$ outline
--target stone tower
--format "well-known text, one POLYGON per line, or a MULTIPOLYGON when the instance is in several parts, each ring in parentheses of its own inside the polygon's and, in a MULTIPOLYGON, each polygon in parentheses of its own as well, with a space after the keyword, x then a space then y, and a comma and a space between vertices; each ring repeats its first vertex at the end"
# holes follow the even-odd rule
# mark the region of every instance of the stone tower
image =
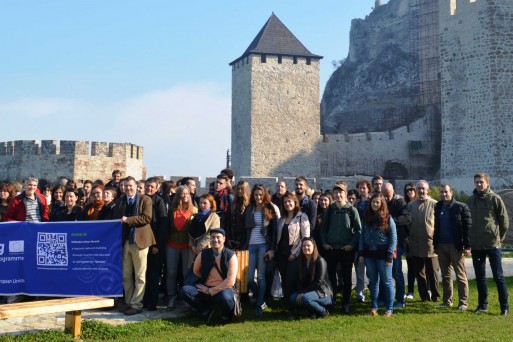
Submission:
POLYGON ((318 145, 320 141, 320 80, 319 73, 321 56, 313 54, 297 39, 273 13, 244 53, 230 64, 232 71, 232 166, 236 176, 264 177, 269 176, 295 176, 300 174, 309 177, 314 177, 319 174, 320 168, 318 145))
POLYGON ((491 177, 491 184, 494 189, 510 188, 513 184, 513 40, 513 0, 453 0, 440 2, 441 62, 442 80, 441 84, 442 104, 442 144, 441 179, 461 190, 470 191, 473 187, 473 175, 478 172, 487 172, 491 177))

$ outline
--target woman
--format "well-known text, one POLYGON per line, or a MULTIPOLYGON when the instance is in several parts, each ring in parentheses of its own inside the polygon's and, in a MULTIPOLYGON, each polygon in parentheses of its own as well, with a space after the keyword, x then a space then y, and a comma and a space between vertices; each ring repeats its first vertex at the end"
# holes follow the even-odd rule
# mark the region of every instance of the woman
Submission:
POLYGON ((249 253, 248 268, 248 286, 256 300, 255 316, 260 318, 263 310, 266 306, 264 301, 266 288, 266 262, 265 258, 271 246, 273 233, 276 229, 277 219, 279 215, 274 206, 270 200, 270 194, 264 186, 260 184, 254 186, 251 195, 250 204, 245 213, 245 225, 247 234, 245 246, 249 253), (257 282, 255 282, 255 269, 257 272, 257 282))
POLYGON ((318 191, 317 191, 313 193, 311 197, 315 204, 316 208, 318 208, 320 196, 322 195, 322 192, 318 191))
POLYGON ((239 249, 245 244, 247 236, 246 237, 245 220, 245 212, 250 203, 251 190, 248 182, 242 180, 237 183, 236 188, 235 199, 232 207, 233 215, 233 229, 235 245, 235 249, 239 249))
POLYGON ((83 220, 99 220, 99 215, 104 205, 103 196, 103 192, 104 188, 103 185, 94 185, 91 191, 91 197, 92 199, 89 204, 86 205, 83 211, 83 220))
POLYGON ((65 205, 60 210, 57 214, 53 221, 59 222, 60 221, 77 221, 81 218, 82 212, 82 208, 77 205, 78 193, 77 189, 71 188, 67 188, 64 192, 64 201, 65 205))
POLYGON ((10 183, 6 183, 1 186, 0 191, 0 221, 1 219, 3 214, 5 213, 12 198, 16 196, 16 191, 12 185, 10 183))
POLYGON ((385 311, 384 316, 388 317, 392 316, 395 291, 392 276, 392 265, 397 242, 397 238, 395 222, 390 215, 387 206, 384 196, 380 193, 374 193, 370 200, 370 204, 365 210, 361 234, 359 242, 359 263, 365 263, 369 280, 369 287, 371 294, 371 308, 370 315, 377 316, 379 290, 380 280, 385 290, 385 311))
POLYGON ((282 207, 281 216, 277 223, 277 228, 273 238, 272 248, 268 253, 270 261, 275 257, 276 263, 282 279, 282 287, 285 298, 289 298, 294 288, 295 275, 297 271, 297 261, 301 248, 301 242, 303 238, 310 236, 310 224, 307 215, 300 211, 300 205, 296 196, 292 193, 287 191, 282 197, 282 207))
POLYGON ((177 282, 177 275, 180 263, 184 280, 188 271, 189 247, 189 228, 192 220, 192 216, 197 213, 197 209, 193 206, 188 187, 183 184, 177 188, 176 193, 170 207, 169 214, 170 226, 166 257, 167 263, 167 273, 166 282, 169 299, 167 309, 172 310, 176 308, 177 282))
POLYGON ((112 187, 106 187, 103 191, 103 205, 99 214, 98 215, 98 220, 111 220, 113 217, 113 213, 114 209, 117 204, 117 201, 115 200, 117 196, 117 189, 112 187))
POLYGON ((326 307, 332 303, 333 293, 327 272, 327 262, 319 255, 316 244, 313 238, 309 237, 305 237, 302 241, 301 255, 299 255, 297 292, 293 293, 290 297, 289 302, 292 307, 302 307, 308 310, 313 318, 325 318, 330 314, 326 307))
POLYGON ((330 192, 326 191, 327 192, 322 193, 319 199, 319 204, 317 208, 317 215, 315 228, 311 229, 311 235, 314 239, 318 248, 319 253, 323 256, 322 242, 321 244, 320 232, 322 224, 323 217, 327 209, 333 202, 333 198, 330 192))
MULTIPOLYGON (((412 260, 412 258, 408 257, 408 253, 407 249, 405 249, 405 252, 407 264, 407 268, 408 290, 406 295, 406 299, 414 299, 414 293, 415 275, 413 271, 414 267, 412 260)), ((407 183, 404 187, 404 197, 407 204, 417 198, 416 187, 415 183, 407 183)), ((406 242, 404 247, 407 248, 407 244, 406 242)))
POLYGON ((204 249, 210 247, 210 229, 220 227, 220 219, 216 212, 216 204, 214 198, 209 194, 204 194, 199 199, 199 211, 192 219, 189 229, 189 241, 190 251, 188 264, 191 265, 198 254, 204 249))
POLYGON ((57 184, 52 189, 52 200, 50 206, 50 211, 49 220, 52 221, 56 221, 57 219, 57 215, 64 209, 61 209, 65 206, 64 201, 64 194, 65 188, 63 185, 57 184))

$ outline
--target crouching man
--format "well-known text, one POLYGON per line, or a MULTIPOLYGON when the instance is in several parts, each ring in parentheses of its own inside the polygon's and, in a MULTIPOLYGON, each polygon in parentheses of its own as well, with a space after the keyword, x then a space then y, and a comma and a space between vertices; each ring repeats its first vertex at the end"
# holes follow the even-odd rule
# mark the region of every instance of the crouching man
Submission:
POLYGON ((222 318, 222 324, 228 323, 232 320, 234 305, 234 295, 232 289, 235 283, 238 270, 238 261, 235 253, 231 250, 224 247, 225 237, 225 231, 220 228, 215 228, 210 230, 210 236, 211 248, 205 249, 198 254, 193 265, 193 272, 199 279, 195 285, 184 285, 181 290, 181 295, 188 304, 199 312, 207 323, 210 319, 213 311, 213 306, 217 305, 221 308, 222 318))

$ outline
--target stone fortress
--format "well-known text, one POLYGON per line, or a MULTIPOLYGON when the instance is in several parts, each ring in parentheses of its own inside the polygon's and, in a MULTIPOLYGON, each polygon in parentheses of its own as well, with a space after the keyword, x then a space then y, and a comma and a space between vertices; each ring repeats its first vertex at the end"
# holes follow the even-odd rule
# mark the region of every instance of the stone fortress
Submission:
POLYGON ((470 192, 473 188, 473 175, 479 171, 491 174, 493 189, 504 189, 513 186, 513 0, 391 0, 383 6, 377 0, 375 9, 364 19, 356 19, 352 22, 349 53, 328 81, 322 100, 319 105, 319 60, 323 57, 311 53, 273 14, 244 53, 230 64, 232 68, 232 166, 236 175, 244 177, 282 177, 300 174, 314 178, 338 178, 357 174, 371 176, 378 173, 391 180, 424 179, 448 182, 458 189, 470 192))
POLYGON ((121 169, 124 175, 131 175, 138 179, 144 179, 146 175, 143 159, 143 148, 132 144, 124 143, 116 143, 77 141, 67 141, 43 140, 39 142, 35 140, 17 140, 19 141, 0 142, 0 180, 23 180, 30 176, 45 180, 51 184, 63 177, 80 182, 88 179, 93 181, 97 179, 107 180, 111 178, 112 170, 121 169))

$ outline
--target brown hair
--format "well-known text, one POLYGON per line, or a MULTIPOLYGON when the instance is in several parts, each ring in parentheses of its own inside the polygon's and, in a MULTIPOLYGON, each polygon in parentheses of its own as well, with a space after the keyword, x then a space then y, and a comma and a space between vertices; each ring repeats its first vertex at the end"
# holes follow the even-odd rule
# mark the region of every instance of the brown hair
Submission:
POLYGON ((210 208, 212 212, 216 212, 217 210, 217 208, 215 200, 213 196, 207 193, 208 194, 202 194, 204 195, 200 196, 200 199, 206 199, 210 204, 210 208))
POLYGON ((294 216, 299 212, 301 208, 298 200, 295 194, 291 193, 293 192, 286 191, 285 194, 282 195, 280 199, 281 200, 281 204, 280 208, 281 210, 282 216, 286 216, 288 214, 287 213, 284 207, 284 199, 287 197, 293 200, 294 204, 294 210, 293 208, 294 216))
POLYGON ((267 220, 272 220, 275 215, 274 207, 272 206, 271 201, 271 197, 269 191, 261 184, 256 184, 251 191, 250 202, 252 205, 256 206, 256 202, 254 197, 255 195, 255 191, 260 190, 263 194, 262 213, 267 220))
POLYGON ((486 182, 487 183, 489 184, 490 183, 489 179, 489 175, 485 173, 476 173, 474 176, 474 181, 477 178, 484 178, 486 182))
POLYGON ((315 264, 318 258, 319 258, 319 254, 317 246, 313 237, 303 237, 301 245, 306 241, 312 242, 313 246, 313 251, 312 256, 310 262, 310 268, 307 274, 307 259, 303 252, 302 247, 299 257, 299 261, 298 274, 300 283, 304 284, 305 281, 312 282, 315 278, 315 264))
POLYGON ((375 215, 377 214, 378 222, 377 221, 378 227, 388 233, 390 226, 389 222, 390 216, 388 208, 384 196, 380 193, 375 193, 370 198, 365 210, 364 215, 364 221, 366 225, 372 225, 374 220, 375 215), (381 202, 381 206, 376 213, 372 208, 371 201, 376 198, 379 198, 381 202))

